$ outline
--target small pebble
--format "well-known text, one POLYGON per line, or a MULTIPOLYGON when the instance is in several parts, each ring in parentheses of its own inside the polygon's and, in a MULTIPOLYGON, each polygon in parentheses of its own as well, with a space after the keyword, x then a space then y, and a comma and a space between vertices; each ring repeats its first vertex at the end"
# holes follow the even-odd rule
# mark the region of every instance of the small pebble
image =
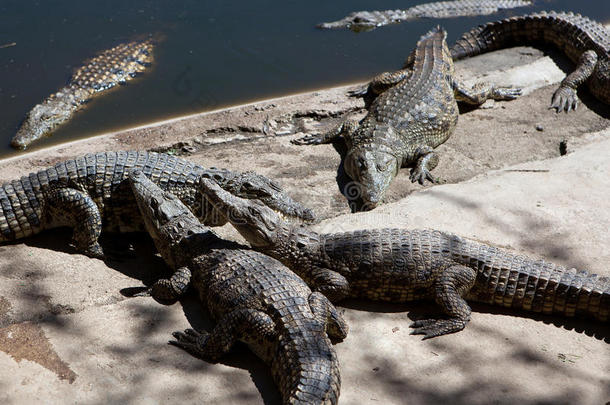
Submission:
POLYGON ((539 124, 535 126, 536 130, 541 132, 544 131, 544 127, 541 125, 539 124))

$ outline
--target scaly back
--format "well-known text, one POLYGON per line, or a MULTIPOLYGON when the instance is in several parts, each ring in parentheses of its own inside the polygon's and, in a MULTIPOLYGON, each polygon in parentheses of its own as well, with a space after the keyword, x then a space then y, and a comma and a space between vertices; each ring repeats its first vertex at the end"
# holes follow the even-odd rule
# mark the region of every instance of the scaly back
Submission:
POLYGON ((373 102, 370 115, 374 115, 379 123, 395 124, 396 117, 401 118, 423 101, 428 99, 430 95, 439 92, 447 92, 453 95, 452 91, 446 78, 453 76, 453 62, 447 47, 446 40, 447 33, 443 28, 436 27, 422 37, 418 42, 415 50, 409 58, 410 73, 402 82, 386 91, 373 102))
POLYGON ((135 75, 143 71, 149 66, 153 59, 152 55, 153 43, 152 39, 148 39, 143 41, 134 41, 127 43, 121 44, 110 49, 104 50, 90 60, 76 71, 70 83, 71 85, 86 89, 92 92, 96 92, 104 90, 125 82, 132 79, 135 75))

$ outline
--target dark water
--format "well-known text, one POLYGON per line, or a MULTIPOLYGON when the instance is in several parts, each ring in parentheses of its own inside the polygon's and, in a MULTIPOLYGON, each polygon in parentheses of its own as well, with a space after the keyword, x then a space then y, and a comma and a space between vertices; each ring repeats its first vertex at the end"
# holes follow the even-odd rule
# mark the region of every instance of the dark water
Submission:
POLYGON ((540 0, 532 7, 509 10, 490 16, 441 20, 425 20, 385 27, 369 32, 357 34, 347 30, 333 31, 318 30, 313 26, 318 22, 336 20, 356 10, 407 8, 423 0, 347 1, 263 1, 130 0, 91 1, 75 0, 0 0, 0 46, 16 42, 15 46, 0 48, 0 157, 15 154, 8 144, 23 117, 36 104, 66 84, 74 69, 97 52, 130 40, 141 34, 160 34, 165 39, 157 45, 153 67, 129 84, 98 98, 50 137, 36 143, 32 149, 155 121, 276 96, 364 80, 380 72, 397 68, 416 43, 417 39, 434 24, 440 24, 448 30, 450 43, 464 31, 475 25, 492 19, 539 10, 573 10, 603 22, 610 21, 610 0, 540 0))

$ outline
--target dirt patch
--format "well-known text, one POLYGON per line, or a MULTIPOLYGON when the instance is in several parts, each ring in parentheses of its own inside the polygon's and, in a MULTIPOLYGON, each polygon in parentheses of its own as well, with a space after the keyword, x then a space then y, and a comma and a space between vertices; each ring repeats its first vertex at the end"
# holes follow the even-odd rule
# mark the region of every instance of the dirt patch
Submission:
POLYGON ((29 322, 16 324, 0 329, 0 350, 10 355, 15 361, 19 362, 24 359, 35 362, 47 369, 57 374, 58 378, 62 380, 66 380, 71 384, 75 381, 77 374, 72 371, 67 363, 60 358, 54 350, 40 326, 29 322))

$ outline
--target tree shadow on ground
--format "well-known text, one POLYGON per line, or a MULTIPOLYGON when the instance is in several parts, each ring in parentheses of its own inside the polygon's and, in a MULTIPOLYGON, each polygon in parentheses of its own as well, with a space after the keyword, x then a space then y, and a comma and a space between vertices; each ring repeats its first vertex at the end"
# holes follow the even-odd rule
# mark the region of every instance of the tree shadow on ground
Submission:
MULTIPOLYGON (((590 319, 574 318, 568 318, 557 315, 547 315, 523 310, 500 307, 469 301, 469 305, 474 312, 510 316, 526 319, 530 319, 567 330, 585 334, 587 336, 610 343, 610 325, 590 319)), ((432 301, 426 300, 401 304, 355 299, 348 299, 336 304, 341 307, 372 313, 400 313, 405 312, 407 317, 413 321, 424 319, 439 319, 445 317, 438 306, 432 301)), ((471 328, 471 320, 465 328, 471 328)))

